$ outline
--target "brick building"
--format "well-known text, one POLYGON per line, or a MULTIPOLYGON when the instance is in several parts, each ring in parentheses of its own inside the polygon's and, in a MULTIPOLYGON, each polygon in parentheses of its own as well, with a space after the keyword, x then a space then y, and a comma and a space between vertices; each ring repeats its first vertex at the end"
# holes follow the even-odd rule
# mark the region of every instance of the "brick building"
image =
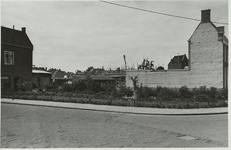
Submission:
POLYGON ((58 86, 60 86, 66 84, 72 84, 72 76, 68 76, 66 72, 59 69, 60 70, 55 70, 52 74, 51 78, 53 82, 54 83, 58 86))
POLYGON ((174 56, 171 60, 168 65, 168 69, 184 69, 187 65, 188 67, 188 59, 186 55, 184 54, 185 55, 174 56))
POLYGON ((21 31, 1 26, 1 31, 1 89, 4 90, 10 90, 8 89, 15 90, 31 90, 32 88, 32 64, 33 50, 33 46, 29 38, 26 33, 26 28, 22 28, 22 30, 21 31))
POLYGON ((133 76, 138 76, 138 84, 142 84, 143 86, 154 87, 160 86, 165 87, 180 87, 185 85, 190 88, 193 88, 202 86, 211 87, 224 88, 228 87, 228 40, 224 34, 224 27, 217 27, 211 22, 210 17, 210 9, 206 10, 201 10, 201 21, 191 36, 188 41, 188 54, 189 58, 188 63, 188 69, 172 69, 161 71, 163 72, 144 70, 135 70, 126 72, 126 86, 132 87, 132 82, 130 78, 133 76))

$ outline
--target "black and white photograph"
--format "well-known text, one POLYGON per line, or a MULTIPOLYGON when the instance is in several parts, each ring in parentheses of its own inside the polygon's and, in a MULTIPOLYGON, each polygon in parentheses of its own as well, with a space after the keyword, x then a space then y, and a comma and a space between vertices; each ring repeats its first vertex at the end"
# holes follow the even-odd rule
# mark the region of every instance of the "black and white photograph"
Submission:
POLYGON ((31 149, 38 148, 42 149, 49 148, 136 148, 169 149, 173 148, 194 149, 230 149, 230 144, 228 95, 229 75, 229 0, 115 0, 72 0, 68 1, 45 0, 29 1, 15 0, 5 1, 1 0, 1 145, 2 149, 27 148, 31 149))

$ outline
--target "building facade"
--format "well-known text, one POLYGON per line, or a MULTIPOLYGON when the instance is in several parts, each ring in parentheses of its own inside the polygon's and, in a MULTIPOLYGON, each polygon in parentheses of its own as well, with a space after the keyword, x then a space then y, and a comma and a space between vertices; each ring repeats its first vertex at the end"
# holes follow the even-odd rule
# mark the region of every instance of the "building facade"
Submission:
POLYGON ((4 90, 8 90, 10 89, 15 91, 20 90, 31 90, 32 88, 32 70, 33 50, 33 46, 29 38, 26 33, 26 28, 22 28, 22 30, 20 31, 5 27, 1 27, 1 89, 4 90))
POLYGON ((151 87, 155 87, 159 86, 166 87, 178 88, 185 85, 189 88, 193 88, 203 86, 209 87, 224 88, 228 88, 228 40, 224 34, 224 27, 217 27, 211 22, 210 17, 210 9, 206 10, 201 10, 201 21, 192 35, 188 41, 188 57, 189 55, 188 65, 187 69, 173 69, 165 70, 160 72, 156 71, 143 70, 127 71, 126 74, 126 86, 132 87, 132 82, 131 77, 136 76, 138 77, 138 84, 145 86, 151 87))

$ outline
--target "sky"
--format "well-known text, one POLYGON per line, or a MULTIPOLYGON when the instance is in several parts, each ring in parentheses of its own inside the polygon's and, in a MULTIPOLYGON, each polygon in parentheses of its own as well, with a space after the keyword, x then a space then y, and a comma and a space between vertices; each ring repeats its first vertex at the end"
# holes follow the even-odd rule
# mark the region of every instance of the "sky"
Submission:
MULTIPOLYGON (((83 71, 92 65, 94 68, 115 69, 118 67, 124 67, 124 62, 123 55, 126 56, 127 65, 137 67, 137 64, 141 64, 144 58, 148 58, 149 61, 153 60, 155 67, 162 66, 166 69, 168 64, 173 56, 186 54, 188 57, 188 40, 194 32, 200 21, 190 20, 131 9, 97 1, 46 1, 1 1, 1 25, 12 29, 14 24, 16 30, 21 30, 22 27, 26 27, 26 32, 30 39, 34 47, 33 54, 33 65, 39 67, 56 68, 66 71, 75 72, 76 69, 83 71)), ((228 23, 228 0, 212 0, 206 1, 202 0, 160 1, 110 1, 115 3, 138 8, 168 14, 197 19, 201 20, 201 10, 211 9, 211 21, 217 22, 228 23)), ((229 39, 228 32, 228 25, 213 23, 217 26, 225 26, 225 34, 229 39)))

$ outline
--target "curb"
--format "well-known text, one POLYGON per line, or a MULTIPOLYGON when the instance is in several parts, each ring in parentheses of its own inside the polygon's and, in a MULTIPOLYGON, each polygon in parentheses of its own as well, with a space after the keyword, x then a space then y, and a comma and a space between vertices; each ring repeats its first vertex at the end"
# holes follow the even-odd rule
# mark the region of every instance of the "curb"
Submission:
POLYGON ((228 114, 228 112, 212 112, 196 113, 172 113, 174 114, 166 113, 167 114, 159 113, 152 113, 144 112, 146 113, 136 112, 128 112, 124 111, 110 110, 104 110, 88 108, 69 107, 65 106, 53 106, 49 105, 35 104, 18 103, 12 102, 2 102, 1 100, 1 103, 8 104, 26 105, 30 106, 47 107, 56 108, 71 109, 84 110, 93 111, 108 112, 121 113, 130 114, 147 115, 151 115, 168 116, 190 116, 207 115, 215 115, 228 114))

